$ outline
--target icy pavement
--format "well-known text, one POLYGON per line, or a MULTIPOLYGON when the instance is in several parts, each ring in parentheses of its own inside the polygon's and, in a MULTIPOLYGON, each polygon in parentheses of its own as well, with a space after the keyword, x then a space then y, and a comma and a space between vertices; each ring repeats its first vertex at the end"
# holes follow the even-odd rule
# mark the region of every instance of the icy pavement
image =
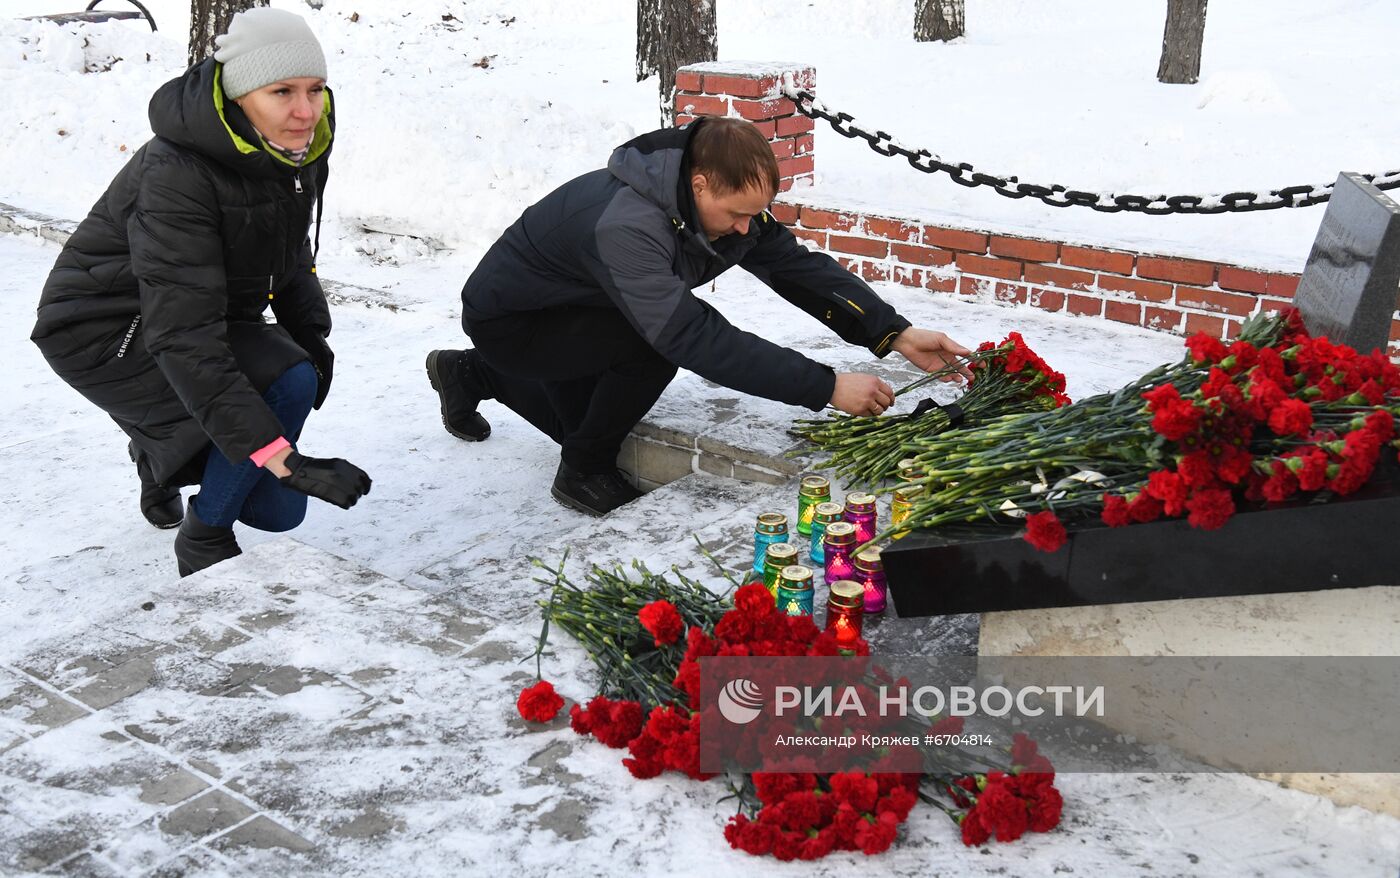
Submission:
MULTIPOLYGON (((948 819, 929 808, 916 812, 893 850, 875 860, 844 854, 798 868, 733 852, 723 843, 724 789, 675 777, 633 782, 615 752, 576 737, 563 722, 531 728, 515 715, 514 696, 532 678, 540 586, 524 556, 556 561, 568 547, 572 565, 640 559, 656 570, 675 565, 718 584, 691 535, 730 566, 744 563, 753 513, 793 491, 692 475, 601 521, 578 516, 547 499, 555 458, 547 442, 490 403, 493 438, 468 446, 442 433, 421 366, 425 350, 457 341, 453 314, 459 267, 327 274, 382 290, 402 308, 336 306, 338 369, 332 400, 310 421, 304 444, 311 453, 343 455, 372 472, 375 492, 349 513, 319 504, 291 538, 241 531, 245 556, 183 581, 175 578, 168 534, 147 528, 135 508, 136 483, 115 426, 52 376, 27 338, 39 286, 58 249, 9 236, 0 239, 0 369, 8 376, 0 430, 7 501, 0 511, 0 874, 42 869, 79 874, 540 874, 696 873, 728 868, 754 874, 848 874, 853 867, 900 875, 1317 875, 1393 877, 1400 862, 1400 822, 1242 776, 1082 775, 1061 778, 1067 804, 1062 828, 1009 845, 964 849, 948 819)), ((1067 370, 1076 396, 1104 388, 1178 353, 1180 340, 1091 321, 889 293, 908 314, 971 343, 1018 328, 1049 360, 1067 370)), ((737 447, 777 450, 793 409, 746 399, 720 405, 725 394, 688 375, 668 392, 653 423, 692 431, 714 406, 733 413, 722 426, 737 447)), ((737 323, 815 350, 834 365, 860 363, 862 351, 811 343, 816 324, 738 276, 721 280, 713 301, 737 323)), ((876 637, 887 649, 968 650, 970 626, 959 620, 885 620, 876 637)), ((556 635, 542 669, 567 697, 591 695, 587 658, 567 637, 556 635)))

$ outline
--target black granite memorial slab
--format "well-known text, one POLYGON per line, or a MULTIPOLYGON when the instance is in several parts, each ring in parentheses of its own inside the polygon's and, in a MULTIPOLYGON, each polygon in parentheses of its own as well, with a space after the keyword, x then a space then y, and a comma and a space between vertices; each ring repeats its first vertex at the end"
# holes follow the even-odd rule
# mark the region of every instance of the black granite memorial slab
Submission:
POLYGON ((1098 522, 1068 526, 1069 541, 1054 553, 1041 552, 1022 539, 1019 525, 946 527, 914 532, 884 549, 883 558, 896 615, 908 617, 1304 591, 1379 585, 1400 585, 1400 467, 1386 454, 1371 482, 1354 494, 1321 503, 1315 498, 1241 509, 1220 530, 1194 530, 1182 518, 1110 529, 1098 522))
POLYGON ((1339 175, 1294 297, 1310 334, 1352 346, 1363 354, 1388 345, 1392 319, 1400 292, 1400 206, 1358 175, 1345 172, 1339 175))

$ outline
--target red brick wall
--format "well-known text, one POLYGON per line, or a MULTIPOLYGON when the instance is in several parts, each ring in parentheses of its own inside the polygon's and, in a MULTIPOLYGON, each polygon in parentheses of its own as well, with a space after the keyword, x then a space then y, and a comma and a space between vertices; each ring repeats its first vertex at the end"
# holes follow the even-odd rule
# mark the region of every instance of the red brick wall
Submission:
MULTIPOLYGON (((1223 338, 1234 338, 1246 316, 1290 305, 1299 280, 1296 274, 1272 272, 1235 264, 1065 243, 986 231, 949 228, 891 216, 844 211, 778 200, 771 209, 776 217, 868 281, 886 281, 946 294, 1107 320, 1185 335, 1201 331, 1223 338)), ((715 62, 683 68, 677 75, 675 103, 677 125, 706 114, 741 116, 755 122, 768 137, 779 160, 783 192, 813 181, 815 158, 813 121, 800 115, 781 91, 784 75, 806 89, 815 90, 815 70, 805 66, 715 62)), ((1400 357, 1400 319, 1392 319, 1390 353, 1400 357)))
POLYGON ((1299 280, 1296 274, 1268 272, 1238 265, 1076 245, 1047 240, 930 225, 894 217, 825 209, 780 201, 773 205, 774 216, 790 226, 796 235, 833 254, 845 267, 871 281, 887 281, 943 293, 1104 319, 1182 334, 1204 331, 1223 338, 1232 338, 1247 315, 1289 305, 1299 280))
POLYGON ((684 67, 677 74, 674 100, 675 124, 682 125, 702 115, 735 116, 751 120, 769 140, 779 164, 780 191, 787 192, 795 185, 811 185, 814 171, 813 144, 814 121, 797 113, 795 105, 781 94, 783 75, 791 75, 796 84, 805 88, 815 88, 815 72, 811 67, 783 65, 726 65, 716 62, 684 67))

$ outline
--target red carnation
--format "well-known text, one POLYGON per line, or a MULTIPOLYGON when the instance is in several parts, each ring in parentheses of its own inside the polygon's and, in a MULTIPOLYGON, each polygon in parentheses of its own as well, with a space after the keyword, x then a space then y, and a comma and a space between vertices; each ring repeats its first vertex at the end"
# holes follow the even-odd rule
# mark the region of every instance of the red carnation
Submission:
POLYGON ((1053 512, 1046 510, 1027 517, 1024 539, 1040 551, 1053 552, 1059 549, 1067 540, 1066 529, 1053 512))
POLYGON ((1366 430, 1374 434, 1381 443, 1390 442, 1395 436, 1395 423, 1394 418, 1388 410, 1380 409, 1368 414, 1364 422, 1366 430))
POLYGON ((1289 468, 1297 475, 1300 489, 1306 491, 1316 491, 1322 488, 1327 478, 1329 460, 1327 454, 1320 449, 1314 447, 1290 452, 1287 456, 1289 468))
POLYGON ((1213 487, 1216 483, 1215 471, 1209 456, 1204 451, 1194 451, 1179 458, 1177 462, 1177 471, 1187 485, 1192 488, 1213 487))
POLYGON ((960 821, 961 836, 964 844, 968 846, 979 846, 987 842, 991 836, 991 831, 981 819, 978 809, 974 807, 972 810, 963 815, 960 821))
POLYGON ((1104 494, 1103 499, 1104 506, 1101 516, 1104 523, 1111 527, 1119 527, 1131 523, 1131 517, 1126 499, 1120 495, 1104 494))
POLYGON ((1041 785, 1036 788, 1036 793, 1030 800, 1030 828, 1037 832, 1046 832, 1055 827, 1060 822, 1063 802, 1062 796, 1053 785, 1041 785))
POLYGON ((831 794, 841 801, 849 803, 857 812, 868 812, 873 810, 878 796, 878 782, 861 772, 845 772, 834 774, 830 777, 831 794))
POLYGON ((765 616, 774 611, 775 607, 773 596, 762 583, 751 583, 742 587, 735 592, 734 601, 735 611, 747 616, 756 618, 765 616))
POLYGON ((866 855, 871 856, 881 853, 888 849, 896 838, 899 822, 893 813, 886 812, 873 819, 867 818, 857 827, 855 839, 856 843, 866 855))
POLYGON ((1129 502, 1127 507, 1129 514, 1134 522, 1141 523, 1151 522, 1160 518, 1163 512, 1163 503, 1144 490, 1140 492, 1133 500, 1129 502))
POLYGON ((965 724, 965 719, 960 716, 944 716, 932 725, 931 733, 938 734, 957 735, 963 732, 965 724))
POLYGON ((1203 489, 1195 492, 1187 503, 1187 507, 1190 512, 1188 522, 1191 526, 1205 530, 1214 530, 1223 526, 1235 510, 1234 500, 1229 490, 1221 489, 1203 489))
POLYGON ((1029 811, 1025 802, 1016 792, 1005 776, 998 772, 990 772, 987 786, 977 798, 976 810, 980 812, 982 821, 992 829, 998 841, 1007 842, 1019 839, 1029 827, 1029 811))
POLYGON ((518 697, 517 706, 520 715, 526 720, 542 723, 552 721, 564 705, 564 699, 556 693, 550 682, 542 680, 523 690, 518 697))
POLYGON ((1141 397, 1148 402, 1149 412, 1155 413, 1168 405, 1181 399, 1180 394, 1176 387, 1171 384, 1164 384, 1150 391, 1144 392, 1141 397))
POLYGON ((1024 733, 1018 732, 1013 735, 1013 741, 1010 752, 1011 761, 1013 765, 1025 766, 1030 764, 1038 754, 1038 746, 1037 742, 1024 733))
POLYGON ((1283 401, 1269 414, 1268 421, 1269 428, 1277 435, 1282 436, 1304 434, 1311 428, 1313 420, 1312 410, 1308 404, 1299 400, 1290 398, 1283 401))
POLYGON ((1178 441, 1196 432, 1199 428, 1203 414, 1202 410, 1186 400, 1177 400, 1168 403, 1157 410, 1151 424, 1153 430, 1170 441, 1178 441))
POLYGON ((1284 462, 1275 460, 1271 464, 1272 475, 1262 484, 1262 491, 1264 498, 1270 502, 1281 502, 1287 499, 1297 492, 1299 486, 1297 478, 1284 462))
POLYGON ((1154 497, 1162 501, 1166 515, 1172 517, 1178 516, 1184 511, 1187 494, 1187 486, 1178 473, 1167 470, 1158 470, 1151 473, 1145 490, 1154 497))
POLYGON ((1222 342, 1217 338, 1210 337, 1203 332, 1198 332, 1186 340, 1186 345, 1194 362, 1198 364, 1211 363, 1218 363, 1227 356, 1227 350, 1222 342))
POLYGON ((671 602, 664 600, 657 600, 646 605, 637 613, 641 624, 653 637, 655 646, 659 647, 675 643, 685 630, 685 625, 675 606, 671 602))
POLYGON ((616 749, 624 747, 641 733, 643 721, 643 711, 639 702, 620 700, 614 701, 603 696, 597 696, 589 701, 586 710, 576 705, 570 711, 572 728, 580 734, 591 734, 606 746, 616 749))

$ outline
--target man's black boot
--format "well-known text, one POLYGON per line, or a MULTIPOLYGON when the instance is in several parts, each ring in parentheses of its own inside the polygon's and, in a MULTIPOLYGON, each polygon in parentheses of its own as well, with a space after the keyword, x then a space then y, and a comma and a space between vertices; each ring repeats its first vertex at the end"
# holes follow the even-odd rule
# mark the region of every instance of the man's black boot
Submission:
POLYGON ((144 458, 138 456, 134 443, 129 443, 128 450, 129 456, 136 465, 141 488, 139 502, 140 510, 147 521, 156 528, 169 529, 180 525, 183 515, 183 506, 179 489, 165 487, 156 483, 144 458))
POLYGON ((483 396, 473 365, 473 352, 453 350, 434 350, 427 355, 426 368, 432 388, 439 394, 442 421, 447 432, 458 438, 469 441, 483 441, 490 435, 490 425, 476 410, 483 396))
POLYGON ((597 474, 584 474, 561 462, 551 490, 552 496, 561 503, 589 515, 603 516, 617 508, 642 496, 642 492, 633 487, 618 470, 597 474))
POLYGON ((190 503, 175 539, 174 547, 179 574, 183 578, 217 563, 241 554, 241 548, 237 545, 232 527, 215 527, 204 523, 196 516, 191 496, 190 503))

